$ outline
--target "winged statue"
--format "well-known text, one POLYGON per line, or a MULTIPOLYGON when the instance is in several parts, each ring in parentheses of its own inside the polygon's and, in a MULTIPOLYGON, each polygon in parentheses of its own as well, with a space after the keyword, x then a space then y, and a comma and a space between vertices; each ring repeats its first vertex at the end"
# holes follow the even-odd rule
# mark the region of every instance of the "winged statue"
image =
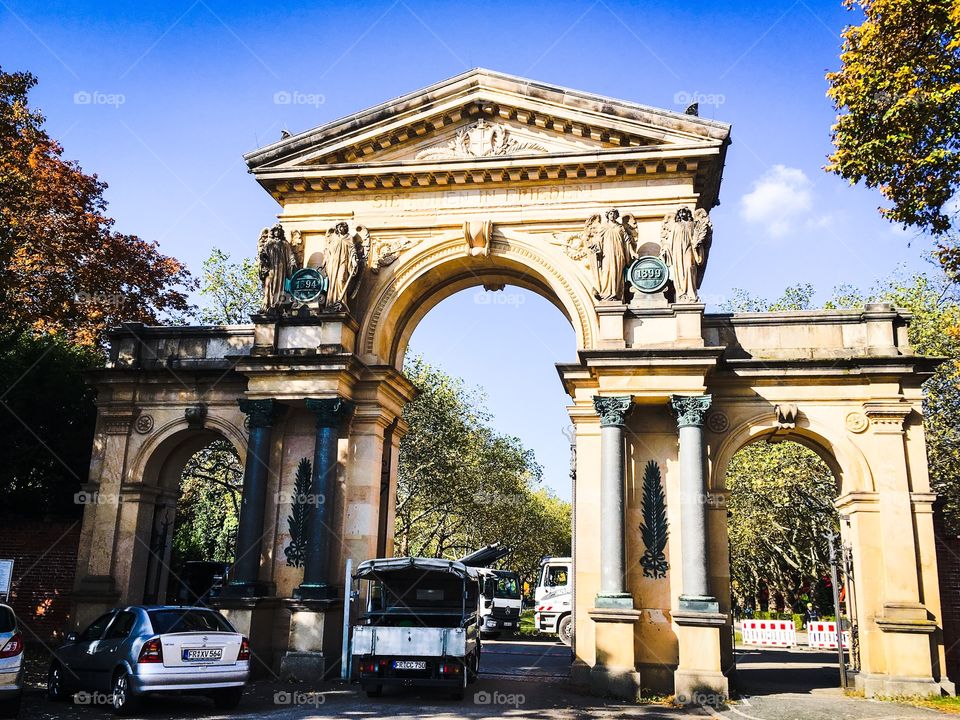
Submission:
POLYGON ((595 262, 591 265, 597 299, 608 301, 624 301, 625 281, 625 269, 636 253, 638 231, 635 216, 628 214, 621 217, 618 209, 610 209, 602 214, 595 214, 586 221, 581 236, 586 247, 593 253, 595 262))
POLYGON ((662 258, 669 268, 675 294, 675 303, 694 303, 698 301, 698 290, 702 282, 712 240, 712 224, 707 210, 699 208, 692 211, 686 207, 681 207, 675 214, 666 216, 661 227, 661 248, 662 258))

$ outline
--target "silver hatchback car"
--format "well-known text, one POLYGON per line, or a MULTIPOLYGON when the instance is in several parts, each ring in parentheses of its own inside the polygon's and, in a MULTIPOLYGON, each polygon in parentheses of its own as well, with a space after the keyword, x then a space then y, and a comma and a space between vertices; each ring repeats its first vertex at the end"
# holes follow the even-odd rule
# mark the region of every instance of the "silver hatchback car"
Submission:
POLYGON ((142 694, 158 692, 201 694, 211 697, 219 709, 232 709, 238 705, 250 672, 250 650, 248 640, 235 630, 223 616, 210 608, 171 606, 129 606, 111 611, 98 618, 80 634, 70 633, 62 647, 55 651, 48 674, 47 693, 50 700, 64 700, 77 691, 95 692, 119 715, 132 712, 142 694))
POLYGON ((9 606, 0 604, 0 717, 10 718, 18 716, 22 693, 24 646, 23 637, 19 630, 16 616, 9 606))

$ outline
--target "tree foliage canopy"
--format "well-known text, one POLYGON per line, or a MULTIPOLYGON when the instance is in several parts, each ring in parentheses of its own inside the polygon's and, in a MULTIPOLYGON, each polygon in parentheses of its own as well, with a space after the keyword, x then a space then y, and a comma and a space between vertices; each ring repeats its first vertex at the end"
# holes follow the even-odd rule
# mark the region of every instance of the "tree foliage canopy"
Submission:
POLYGON ((948 205, 960 188, 960 5, 954 0, 844 0, 848 8, 858 8, 865 14, 862 24, 845 28, 839 70, 828 74, 829 93, 839 114, 833 129, 834 150, 827 169, 854 183, 862 181, 869 187, 878 188, 891 206, 880 211, 892 221, 916 227, 940 235, 955 227, 955 210, 951 212, 948 205))
POLYGON ((5 73, 0 68, 0 311, 4 324, 43 333, 59 333, 78 345, 96 345, 104 329, 129 319, 155 323, 167 314, 187 311, 187 293, 193 285, 185 265, 160 253, 156 243, 112 230, 114 221, 106 215, 105 182, 83 172, 78 163, 63 159, 63 148, 45 132, 43 115, 28 106, 28 92, 37 82, 29 73, 5 73))
POLYGON ((257 264, 253 259, 244 258, 237 262, 232 262, 229 253, 215 247, 204 261, 201 278, 200 295, 202 299, 198 312, 198 320, 203 324, 219 325, 249 323, 251 314, 257 311, 262 290, 258 274, 257 264))
POLYGON ((407 361, 405 371, 420 393, 405 409, 404 418, 410 427, 400 445, 395 536, 395 554, 403 555, 456 558, 494 541, 514 548, 502 564, 518 571, 525 579, 533 579, 543 555, 565 555, 570 553, 570 506, 540 486, 541 469, 531 451, 523 447, 518 438, 497 434, 489 425, 490 416, 484 409, 482 395, 417 357, 407 361))

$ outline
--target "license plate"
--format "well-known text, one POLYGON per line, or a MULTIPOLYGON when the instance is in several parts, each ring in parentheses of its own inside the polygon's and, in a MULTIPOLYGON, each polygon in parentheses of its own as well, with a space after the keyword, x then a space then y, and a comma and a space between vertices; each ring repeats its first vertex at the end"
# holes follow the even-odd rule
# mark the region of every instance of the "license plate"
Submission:
POLYGON ((393 663, 393 668, 397 670, 426 670, 426 661, 416 660, 395 660, 393 663))
POLYGON ((191 648, 182 650, 182 659, 185 661, 219 661, 222 657, 222 648, 191 648))

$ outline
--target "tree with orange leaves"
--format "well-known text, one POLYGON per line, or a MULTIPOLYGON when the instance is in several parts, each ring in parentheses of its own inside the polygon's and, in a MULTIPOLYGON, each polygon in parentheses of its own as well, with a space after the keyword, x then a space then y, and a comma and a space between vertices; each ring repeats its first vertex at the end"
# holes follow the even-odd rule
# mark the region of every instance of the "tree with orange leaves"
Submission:
POLYGON ((62 157, 63 148, 45 132, 43 115, 28 106, 28 92, 36 83, 36 77, 24 72, 6 73, 0 68, 0 322, 18 330, 60 335, 74 343, 90 346, 98 344, 102 331, 127 319, 151 323, 189 310, 187 295, 194 284, 184 264, 159 252, 158 244, 112 230, 113 220, 106 215, 105 183, 62 157))

